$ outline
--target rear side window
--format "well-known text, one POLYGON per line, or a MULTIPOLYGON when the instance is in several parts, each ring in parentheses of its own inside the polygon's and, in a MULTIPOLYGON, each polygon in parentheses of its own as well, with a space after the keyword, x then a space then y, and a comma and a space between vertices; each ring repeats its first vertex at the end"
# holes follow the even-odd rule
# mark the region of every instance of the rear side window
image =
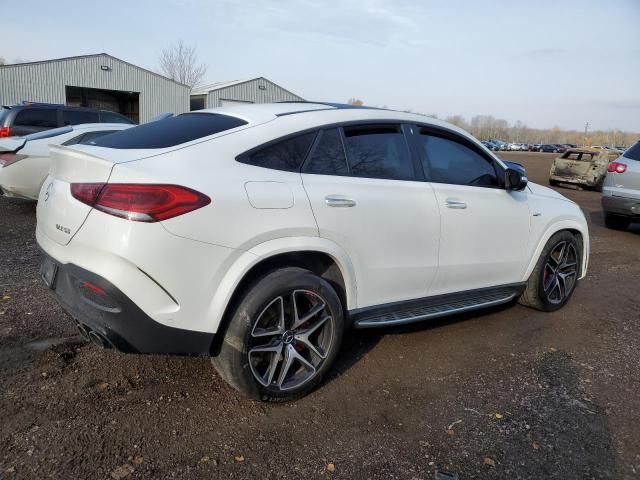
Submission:
POLYGON ((18 126, 27 126, 51 128, 57 128, 57 109, 32 108, 30 107, 22 110, 17 114, 15 119, 14 124, 18 126))
POLYGON ((77 110, 63 110, 63 125, 76 125, 90 123, 98 123, 98 113, 89 111, 77 110))
POLYGON ((95 145, 108 148, 121 149, 149 149, 166 148, 185 143, 247 124, 247 122, 235 117, 219 114, 197 113, 188 113, 124 130, 95 140, 95 145))
POLYGON ((346 151, 352 176, 398 180, 410 180, 414 179, 413 165, 403 133, 400 126, 366 126, 348 127, 344 129, 346 151))
POLYGON ((114 112, 104 111, 100 113, 100 123, 114 123, 133 124, 134 122, 127 117, 123 115, 114 112))
POLYGON ((427 179, 432 182, 440 183, 481 187, 497 187, 499 184, 494 166, 488 159, 463 144, 448 138, 431 135, 426 132, 421 132, 418 136, 418 149, 427 179))
POLYGON ((309 133, 286 139, 240 156, 237 161, 266 168, 289 171, 299 171, 313 143, 316 132, 309 133))
POLYGON ((624 153, 624 157, 627 158, 638 161, 640 161, 640 142, 637 142, 636 144, 631 147, 624 153))
POLYGON ((310 155, 303 168, 303 173, 308 173, 330 175, 348 175, 349 172, 341 138, 340 133, 337 129, 322 130, 310 155))

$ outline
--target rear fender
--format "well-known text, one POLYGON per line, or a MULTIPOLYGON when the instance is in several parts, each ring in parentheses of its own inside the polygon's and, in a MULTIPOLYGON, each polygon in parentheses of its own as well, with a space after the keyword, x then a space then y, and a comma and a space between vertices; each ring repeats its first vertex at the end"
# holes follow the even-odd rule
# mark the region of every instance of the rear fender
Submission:
POLYGON ((336 244, 326 239, 315 237, 288 237, 268 241, 260 244, 242 254, 227 271, 218 285, 215 295, 210 303, 208 317, 214 321, 213 330, 217 331, 223 316, 233 294, 243 278, 253 267, 262 261, 278 254, 305 251, 313 251, 327 254, 333 259, 339 268, 345 284, 345 293, 347 302, 346 309, 357 308, 357 288, 354 268, 345 251, 336 244))

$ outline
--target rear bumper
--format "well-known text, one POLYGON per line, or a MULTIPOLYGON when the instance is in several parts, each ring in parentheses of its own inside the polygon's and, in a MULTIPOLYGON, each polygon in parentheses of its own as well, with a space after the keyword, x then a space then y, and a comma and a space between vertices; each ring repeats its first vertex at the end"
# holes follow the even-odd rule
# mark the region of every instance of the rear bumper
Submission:
POLYGON ((95 343, 129 353, 151 353, 189 355, 209 355, 215 334, 187 330, 170 327, 157 322, 144 313, 136 304, 117 288, 102 277, 72 264, 61 264, 45 253, 41 269, 42 275, 57 300, 76 322, 83 334, 90 334, 95 343))
POLYGON ((576 184, 585 186, 590 187, 595 187, 598 182, 598 178, 594 179, 593 176, 585 177, 587 176, 567 176, 551 174, 550 176, 550 180, 562 183, 576 184))
POLYGON ((640 220, 640 200, 613 196, 602 196, 602 205, 605 212, 633 218, 640 220))

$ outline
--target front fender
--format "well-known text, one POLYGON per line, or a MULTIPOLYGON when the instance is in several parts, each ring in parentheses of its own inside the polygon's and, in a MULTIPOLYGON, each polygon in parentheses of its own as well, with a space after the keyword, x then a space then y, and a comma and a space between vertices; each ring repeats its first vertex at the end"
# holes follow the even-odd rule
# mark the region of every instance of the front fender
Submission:
POLYGON ((579 279, 585 278, 587 272, 589 256, 590 244, 588 228, 586 220, 581 221, 574 219, 566 218, 558 221, 555 221, 546 227, 543 234, 539 237, 534 251, 523 277, 523 281, 527 281, 537 263, 542 251, 551 237, 559 231, 568 230, 579 231, 582 237, 583 247, 581 269, 579 279))
POLYGON ((313 251, 327 254, 335 261, 342 275, 345 285, 345 291, 347 302, 346 309, 357 308, 357 289, 355 271, 351 262, 345 251, 332 241, 318 237, 285 237, 264 242, 257 245, 240 255, 230 267, 220 282, 209 307, 208 317, 213 321, 213 331, 217 332, 226 308, 239 284, 246 274, 256 265, 262 261, 278 254, 305 251, 313 251))

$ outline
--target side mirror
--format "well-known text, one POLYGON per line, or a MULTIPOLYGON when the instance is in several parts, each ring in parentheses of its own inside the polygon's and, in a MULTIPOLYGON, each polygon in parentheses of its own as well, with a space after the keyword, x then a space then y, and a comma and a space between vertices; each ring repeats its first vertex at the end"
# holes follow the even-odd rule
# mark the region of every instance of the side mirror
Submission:
POLYGON ((522 166, 517 167, 513 167, 509 166, 505 173, 505 186, 507 190, 520 191, 524 190, 528 183, 528 178, 525 170, 522 166))

